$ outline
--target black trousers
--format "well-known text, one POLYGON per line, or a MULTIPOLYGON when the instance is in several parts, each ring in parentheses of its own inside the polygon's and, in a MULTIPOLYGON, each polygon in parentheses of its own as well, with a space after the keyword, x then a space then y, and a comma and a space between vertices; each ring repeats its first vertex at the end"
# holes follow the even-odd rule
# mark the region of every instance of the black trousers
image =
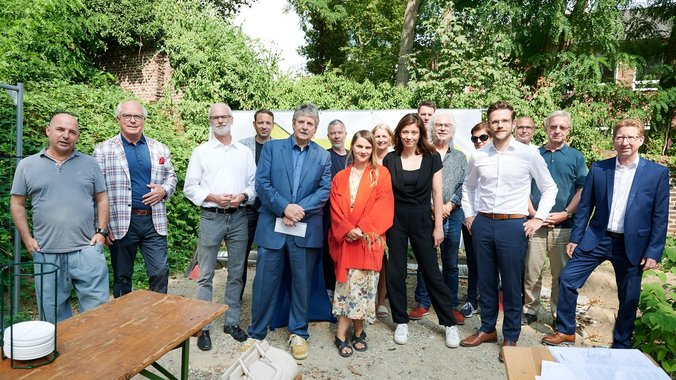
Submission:
POLYGON ((433 246, 433 235, 434 223, 432 219, 429 206, 417 207, 403 207, 395 204, 394 224, 387 233, 387 240, 389 251, 389 257, 387 261, 387 289, 394 323, 408 323, 406 286, 408 241, 410 240, 417 263, 427 287, 433 306, 438 316, 440 325, 451 326, 456 325, 456 321, 452 313, 453 307, 450 290, 443 280, 438 261, 436 250, 433 246))
POLYGON ((243 285, 240 297, 240 301, 242 299, 246 285, 247 278, 248 260, 251 250, 256 230, 256 227, 258 219, 258 213, 256 209, 252 206, 246 206, 247 219, 248 225, 248 238, 247 249, 245 259, 245 265, 244 270, 242 276, 242 281, 243 285))

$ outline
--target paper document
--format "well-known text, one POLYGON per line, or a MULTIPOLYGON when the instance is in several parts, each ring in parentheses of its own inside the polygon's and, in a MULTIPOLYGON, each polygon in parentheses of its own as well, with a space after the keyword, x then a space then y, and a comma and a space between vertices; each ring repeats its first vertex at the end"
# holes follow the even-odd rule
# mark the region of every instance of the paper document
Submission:
POLYGON ((292 226, 286 226, 284 223, 282 218, 276 218, 275 226, 274 231, 276 232, 299 237, 305 237, 307 227, 307 223, 302 222, 298 222, 292 226))
POLYGON ((573 378, 581 380, 589 379, 630 380, 643 380, 647 379, 656 380, 661 379, 670 380, 666 372, 652 362, 640 351, 636 349, 583 348, 573 347, 549 347, 549 351, 558 363, 542 362, 541 380, 552 379, 560 379, 562 374, 569 378, 573 378), (575 376, 570 376, 571 372, 575 376))

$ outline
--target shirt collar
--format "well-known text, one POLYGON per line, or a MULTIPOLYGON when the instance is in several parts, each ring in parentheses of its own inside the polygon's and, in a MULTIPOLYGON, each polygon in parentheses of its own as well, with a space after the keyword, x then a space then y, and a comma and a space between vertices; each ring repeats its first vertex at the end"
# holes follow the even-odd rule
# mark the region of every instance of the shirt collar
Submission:
POLYGON ((231 143, 227 146, 221 143, 218 139, 214 138, 211 138, 207 143, 211 148, 216 149, 221 148, 228 149, 233 148, 237 148, 236 142, 231 140, 231 143))
MULTIPOLYGON (((64 160, 64 162, 74 157, 78 157, 82 154, 81 153, 74 149, 70 156, 64 160)), ((49 157, 46 153, 47 147, 43 147, 39 153, 41 157, 45 157, 49 158, 49 157)))
POLYGON ((144 135, 143 134, 137 143, 138 144, 133 144, 129 141, 121 134, 120 135, 121 139, 124 145, 129 145, 146 144, 146 140, 144 135))
POLYGON ((292 147, 292 148, 302 152, 308 149, 310 146, 311 141, 303 148, 300 147, 297 143, 295 139, 295 136, 292 134, 290 138, 291 139, 292 147))
POLYGON ((625 169, 632 169, 636 168, 638 164, 640 159, 640 155, 638 153, 636 159, 632 162, 626 165, 621 165, 616 156, 616 168, 627 170, 625 169))

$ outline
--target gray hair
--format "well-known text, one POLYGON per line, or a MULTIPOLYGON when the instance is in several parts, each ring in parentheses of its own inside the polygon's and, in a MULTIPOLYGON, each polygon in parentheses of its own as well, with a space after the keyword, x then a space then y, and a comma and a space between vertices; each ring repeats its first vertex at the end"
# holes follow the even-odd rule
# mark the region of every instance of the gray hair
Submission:
POLYGON ((214 106, 219 105, 224 105, 231 113, 232 111, 232 110, 228 104, 220 102, 218 102, 211 105, 208 110, 208 117, 211 117, 212 110, 214 106))
POLYGON ((557 117, 563 117, 567 119, 569 129, 570 128, 572 128, 572 120, 571 115, 569 112, 562 110, 558 110, 553 112, 546 118, 544 122, 545 128, 549 128, 551 121, 552 118, 557 117))
POLYGON ((334 126, 339 124, 343 126, 343 130, 346 130, 345 125, 342 121, 338 119, 335 119, 328 123, 327 130, 334 126))
POLYGON ((452 142, 456 131, 456 122, 454 116, 450 113, 444 112, 436 113, 430 118, 428 126, 429 140, 430 142, 434 143, 436 139, 435 134, 435 130, 436 130, 435 126, 434 126, 439 116, 444 116, 448 117, 451 121, 452 126, 451 129, 451 136, 448 143, 452 142))
POLYGON ((294 124, 299 116, 308 116, 315 120, 315 126, 319 125, 319 117, 318 112, 319 112, 317 108, 314 104, 310 103, 303 103, 296 108, 293 115, 292 120, 294 124))
POLYGON ((143 116, 145 120, 146 119, 148 115, 148 113, 145 107, 140 103, 134 100, 127 100, 122 102, 121 102, 116 106, 114 115, 116 119, 120 116, 121 112, 121 108, 124 103, 132 101, 135 102, 141 106, 143 112, 143 116))

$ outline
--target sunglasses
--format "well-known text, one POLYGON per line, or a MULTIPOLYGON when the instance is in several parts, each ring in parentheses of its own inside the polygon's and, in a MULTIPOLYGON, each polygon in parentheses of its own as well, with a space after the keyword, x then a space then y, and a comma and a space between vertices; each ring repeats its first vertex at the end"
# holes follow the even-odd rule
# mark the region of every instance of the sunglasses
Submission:
POLYGON ((471 139, 472 143, 478 143, 479 141, 479 140, 483 142, 487 141, 489 139, 489 135, 487 134, 483 134, 479 136, 472 136, 471 139))

